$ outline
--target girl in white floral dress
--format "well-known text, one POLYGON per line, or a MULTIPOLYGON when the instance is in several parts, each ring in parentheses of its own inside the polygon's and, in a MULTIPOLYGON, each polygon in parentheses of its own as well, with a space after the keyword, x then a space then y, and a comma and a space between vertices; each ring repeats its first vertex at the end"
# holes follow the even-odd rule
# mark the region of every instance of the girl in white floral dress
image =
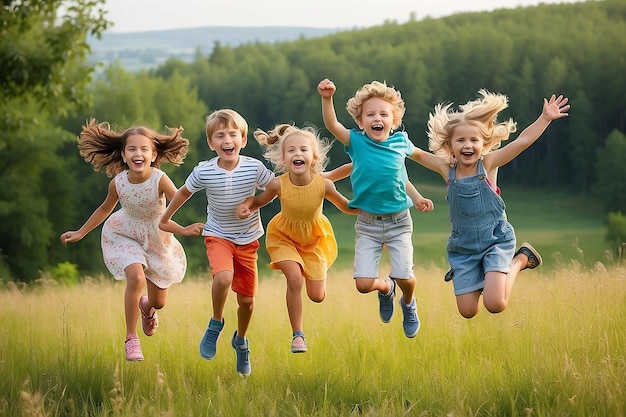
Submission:
MULTIPOLYGON (((172 234, 160 230, 157 225, 165 208, 166 198, 171 200, 177 189, 173 182, 158 166, 165 161, 179 166, 188 152, 188 140, 181 136, 182 128, 173 129, 167 134, 161 134, 145 127, 132 127, 120 133, 111 130, 108 123, 98 123, 92 119, 83 129, 78 140, 80 155, 94 166, 96 172, 105 167, 108 177, 115 176, 109 184, 106 198, 79 230, 65 232, 60 236, 62 244, 77 242, 104 221, 101 242, 105 264, 116 280, 127 280, 124 299, 126 324, 125 351, 127 361, 139 361, 144 359, 136 329, 139 312, 142 316, 142 329, 147 336, 152 336, 158 325, 157 310, 165 305, 168 289, 171 285, 182 281, 187 267, 185 254, 181 244, 172 234), (121 209, 111 215, 119 200, 121 209), (147 285, 147 296, 141 294, 147 285)), ((197 223, 186 227, 184 235, 199 235, 204 224, 197 223)))

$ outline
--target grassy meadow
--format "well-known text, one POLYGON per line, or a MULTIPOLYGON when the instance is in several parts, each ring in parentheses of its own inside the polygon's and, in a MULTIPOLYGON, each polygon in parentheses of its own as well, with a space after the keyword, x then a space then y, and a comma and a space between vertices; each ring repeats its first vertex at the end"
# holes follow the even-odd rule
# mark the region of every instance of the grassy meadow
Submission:
MULTIPOLYGON (((574 196, 534 193, 531 199, 522 191, 504 190, 510 221, 515 225, 518 241, 529 240, 545 258, 541 269, 521 272, 506 311, 495 316, 483 311, 470 321, 459 317, 451 285, 441 279, 446 269, 445 244, 449 231, 444 187, 422 185, 419 190, 435 202, 434 213, 413 213, 417 286, 416 295, 422 326, 416 338, 408 339, 402 334, 400 310, 387 325, 379 320, 376 294, 361 295, 355 290, 351 273, 354 236, 353 217, 328 211, 339 241, 340 255, 329 274, 327 299, 319 305, 305 299, 305 331, 310 351, 298 355, 289 352, 291 333, 284 300, 285 280, 260 262, 262 278, 250 332, 252 374, 246 380, 237 375, 230 339, 236 327, 236 299, 232 292, 227 303, 224 331, 218 342, 218 355, 210 362, 199 357, 198 345, 211 314, 211 283, 208 276, 190 276, 171 289, 167 306, 159 312, 160 326, 152 338, 140 334, 145 360, 136 364, 124 361, 123 282, 115 282, 108 276, 86 277, 80 285, 64 286, 43 278, 32 284, 0 284, 0 416, 22 417, 93 416, 249 416, 626 416, 626 271, 621 263, 606 255, 603 222, 598 210, 574 196)), ((382 263, 381 276, 386 274, 389 266, 382 263)))
POLYGON ((124 360, 123 282, 114 283, 105 276, 74 287, 59 286, 47 280, 25 289, 11 283, 0 291, 0 416, 444 416, 626 416, 626 270, 616 266, 606 268, 601 264, 587 271, 575 262, 565 267, 525 271, 520 275, 507 311, 494 316, 483 310, 472 320, 461 319, 456 310, 451 284, 442 282, 443 269, 417 267, 418 284, 416 295, 422 326, 415 339, 408 339, 402 334, 399 310, 388 325, 378 319, 376 294, 359 294, 354 288, 350 270, 331 269, 327 298, 321 305, 305 301, 305 330, 310 351, 303 354, 290 354, 290 330, 284 300, 285 282, 278 273, 262 280, 250 333, 252 373, 246 380, 235 373, 235 357, 229 343, 236 324, 236 302, 232 294, 228 300, 224 329, 214 361, 202 360, 197 347, 211 313, 210 280, 192 277, 172 288, 167 306, 160 312, 160 326, 153 337, 140 336, 146 361, 131 364, 124 360))

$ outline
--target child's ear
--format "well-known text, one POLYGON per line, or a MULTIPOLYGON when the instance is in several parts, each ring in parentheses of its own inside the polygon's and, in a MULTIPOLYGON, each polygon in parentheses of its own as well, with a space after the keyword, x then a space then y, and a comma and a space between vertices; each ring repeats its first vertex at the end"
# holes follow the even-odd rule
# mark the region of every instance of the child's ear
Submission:
POLYGON ((242 144, 241 148, 245 148, 247 144, 247 136, 242 136, 242 144))

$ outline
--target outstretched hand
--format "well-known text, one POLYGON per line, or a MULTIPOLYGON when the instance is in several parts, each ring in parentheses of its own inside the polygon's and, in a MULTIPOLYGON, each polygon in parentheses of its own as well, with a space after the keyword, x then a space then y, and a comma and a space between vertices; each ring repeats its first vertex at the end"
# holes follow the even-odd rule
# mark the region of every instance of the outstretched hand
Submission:
POLYGON ((82 239, 83 236, 81 235, 76 231, 67 231, 60 236, 61 243, 65 246, 69 243, 73 243, 78 241, 82 239))
POLYGON ((336 87, 333 82, 328 79, 324 79, 318 84, 318 88, 317 88, 320 95, 324 98, 331 98, 335 92, 336 91, 336 87))
POLYGON ((184 236, 199 236, 203 230, 204 226, 204 223, 195 223, 190 225, 183 228, 180 234, 184 236))
POLYGON ((550 120, 550 121, 568 116, 568 110, 570 109, 570 105, 568 103, 568 98, 561 95, 557 97, 553 94, 548 102, 548 100, 544 98, 544 104, 542 114, 546 119, 550 120))

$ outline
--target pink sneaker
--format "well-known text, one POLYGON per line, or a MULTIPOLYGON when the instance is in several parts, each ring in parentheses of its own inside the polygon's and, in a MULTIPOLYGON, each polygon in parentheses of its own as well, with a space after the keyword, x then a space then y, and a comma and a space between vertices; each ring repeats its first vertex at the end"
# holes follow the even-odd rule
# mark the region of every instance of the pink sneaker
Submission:
POLYGON ((142 316, 142 329, 146 336, 152 336, 155 332, 158 325, 158 316, 155 309, 152 306, 147 312, 148 304, 148 297, 144 295, 140 297, 139 306, 140 311, 142 316))
POLYGON ((130 339, 125 342, 126 361, 140 361, 144 360, 144 357, 141 348, 139 339, 130 339))

